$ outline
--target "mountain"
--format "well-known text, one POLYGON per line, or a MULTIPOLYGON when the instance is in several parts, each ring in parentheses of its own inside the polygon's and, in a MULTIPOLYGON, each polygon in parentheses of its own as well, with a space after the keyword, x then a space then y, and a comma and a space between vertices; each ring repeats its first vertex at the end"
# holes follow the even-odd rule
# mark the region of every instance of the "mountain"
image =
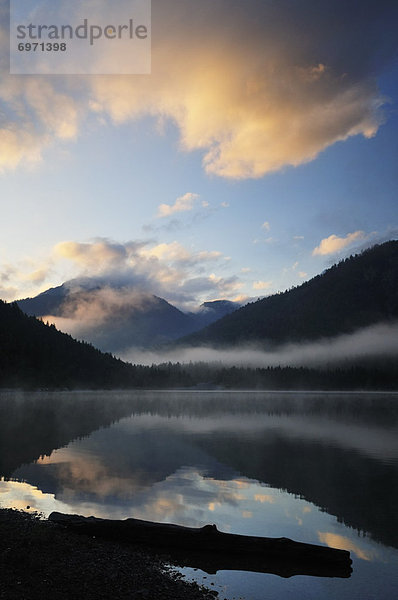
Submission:
POLYGON ((105 282, 87 278, 83 280, 74 280, 46 291, 36 297, 21 300, 16 303, 26 314, 37 316, 55 323, 60 330, 66 331, 75 337, 89 342, 105 352, 117 352, 133 346, 143 347, 179 337, 195 330, 191 318, 161 298, 145 292, 140 292, 124 286, 113 286, 105 282))
POLYGON ((58 315, 60 308, 67 297, 69 292, 69 288, 65 283, 63 285, 50 289, 33 298, 29 298, 17 301, 17 304, 26 315, 33 316, 41 317, 45 315, 58 315))
POLYGON ((197 329, 202 328, 219 319, 237 310, 241 306, 239 303, 226 300, 217 300, 213 301, 208 301, 201 304, 198 311, 195 313, 191 313, 197 324, 197 329))
POLYGON ((80 339, 90 342, 103 351, 118 352, 134 347, 149 347, 178 338, 200 329, 235 309, 240 305, 224 300, 203 303, 197 312, 184 313, 163 299, 149 293, 139 291, 129 286, 114 285, 110 281, 87 278, 67 282, 60 286, 48 290, 33 298, 22 299, 16 303, 28 315, 41 317, 45 320, 54 321, 59 329, 67 332, 80 339))
POLYGON ((324 371, 299 368, 272 368, 258 369, 213 367, 202 363, 186 365, 168 363, 151 367, 127 364, 109 354, 103 354, 88 343, 75 341, 67 334, 59 332, 54 325, 47 325, 33 317, 25 315, 15 303, 9 304, 0 301, 0 389, 17 388, 35 389, 39 388, 60 389, 104 389, 143 388, 154 389, 191 388, 197 386, 229 388, 264 389, 397 389, 397 372, 396 361, 366 368, 347 365, 346 369, 324 371))
POLYGON ((194 346, 230 346, 246 343, 274 344, 303 341, 349 333, 366 326, 398 319, 398 241, 390 241, 367 250, 358 255, 343 260, 299 287, 250 303, 198 332, 181 339, 178 343, 194 346))

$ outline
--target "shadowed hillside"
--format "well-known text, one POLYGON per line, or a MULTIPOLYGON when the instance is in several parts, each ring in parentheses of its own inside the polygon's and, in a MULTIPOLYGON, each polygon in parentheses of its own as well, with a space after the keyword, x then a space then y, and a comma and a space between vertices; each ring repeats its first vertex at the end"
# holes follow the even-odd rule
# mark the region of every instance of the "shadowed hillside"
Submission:
POLYGON ((108 354, 104 354, 89 344, 75 341, 69 335, 61 333, 53 326, 48 326, 34 318, 24 314, 15 303, 9 304, 0 301, 0 387, 63 387, 123 387, 135 385, 135 368, 108 354))
POLYGON ((55 322, 58 328, 69 333, 74 337, 88 342, 105 352, 117 353, 132 347, 145 348, 173 340, 198 330, 240 307, 237 303, 221 300, 203 303, 196 312, 185 313, 162 298, 127 285, 117 285, 110 281, 87 277, 66 282, 60 286, 47 290, 35 297, 18 300, 17 305, 27 314, 55 322))
POLYGON ((345 364, 343 368, 316 369, 302 368, 225 368, 221 364, 215 365, 203 363, 191 364, 169 363, 147 366, 125 363, 109 354, 105 354, 84 342, 78 342, 68 335, 60 332, 53 325, 49 326, 33 317, 26 316, 15 303, 9 304, 0 301, 0 388, 53 389, 103 389, 146 388, 150 389, 199 387, 203 389, 223 388, 235 389, 397 389, 397 362, 392 360, 363 365, 345 364))
POLYGON ((247 305, 198 332, 185 337, 178 343, 196 346, 224 346, 255 342, 260 343, 266 342, 279 343, 314 339, 352 332, 360 328, 381 322, 398 320, 398 241, 391 241, 382 245, 376 246, 360 254, 346 259, 298 287, 285 292, 271 296, 247 305))

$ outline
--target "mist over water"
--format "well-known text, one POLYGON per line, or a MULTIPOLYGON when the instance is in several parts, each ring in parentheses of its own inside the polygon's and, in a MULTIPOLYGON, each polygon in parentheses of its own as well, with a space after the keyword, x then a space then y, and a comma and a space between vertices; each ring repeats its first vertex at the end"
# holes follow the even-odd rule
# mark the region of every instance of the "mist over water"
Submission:
POLYGON ((222 591, 221 597, 263 600, 265 588, 267 600, 290 597, 329 600, 351 600, 355 598, 379 598, 378 591, 383 588, 387 597, 394 597, 398 559, 397 517, 398 491, 396 484, 398 469, 398 398, 396 394, 372 393, 357 394, 290 392, 94 392, 0 393, 0 505, 42 511, 48 515, 52 510, 111 518, 135 518, 193 526, 215 523, 220 530, 250 535, 285 536, 296 540, 348 549, 351 553, 354 571, 349 579, 298 576, 286 579, 265 573, 243 572, 223 569, 212 575, 186 568, 185 573, 222 591))
POLYGON ((193 347, 180 347, 172 349, 155 351, 143 350, 132 348, 120 354, 121 359, 137 364, 151 365, 170 361, 185 363, 194 362, 221 363, 226 366, 240 366, 261 368, 282 366, 305 367, 323 367, 331 365, 345 364, 349 361, 390 358, 398 357, 398 323, 383 323, 364 328, 350 334, 299 343, 291 343, 275 346, 270 344, 269 350, 254 344, 240 345, 229 348, 193 347))

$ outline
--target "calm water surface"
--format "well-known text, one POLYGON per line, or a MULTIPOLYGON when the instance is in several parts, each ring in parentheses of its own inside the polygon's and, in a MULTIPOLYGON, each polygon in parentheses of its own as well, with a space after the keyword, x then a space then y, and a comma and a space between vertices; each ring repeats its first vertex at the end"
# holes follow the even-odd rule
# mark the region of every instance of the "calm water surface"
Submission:
POLYGON ((164 392, 0 394, 0 506, 36 509, 48 515, 52 510, 111 518, 131 517, 194 526, 215 523, 220 530, 242 534, 289 538, 350 550, 353 561, 353 572, 350 579, 298 576, 285 579, 276 575, 238 571, 219 571, 214 575, 188 568, 182 569, 185 574, 215 588, 223 596, 248 600, 272 599, 373 600, 397 598, 398 580, 398 396, 383 394, 344 394, 229 392, 180 392, 164 392))

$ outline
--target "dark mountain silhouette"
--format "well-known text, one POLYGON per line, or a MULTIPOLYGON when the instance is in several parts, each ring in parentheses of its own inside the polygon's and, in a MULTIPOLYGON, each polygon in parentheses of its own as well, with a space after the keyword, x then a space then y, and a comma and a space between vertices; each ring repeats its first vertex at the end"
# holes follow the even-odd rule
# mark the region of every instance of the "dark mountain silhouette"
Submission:
POLYGON ((256 369, 216 366, 203 363, 194 364, 167 363, 156 366, 131 365, 96 349, 90 344, 74 340, 70 335, 59 332, 54 325, 49 326, 33 317, 25 315, 15 303, 9 304, 0 301, 0 389, 15 388, 38 389, 64 389, 181 388, 194 388, 201 385, 201 389, 224 388, 253 389, 397 389, 397 370, 396 361, 385 361, 381 364, 362 366, 346 364, 344 368, 332 369, 274 368, 256 369))
POLYGON ((18 305, 24 313, 30 316, 36 316, 41 317, 45 315, 56 315, 60 314, 60 308, 67 297, 69 292, 69 288, 65 283, 63 285, 51 288, 44 292, 33 298, 29 298, 17 301, 18 305))
POLYGON ((51 320, 54 316, 60 329, 93 344, 100 349, 107 352, 120 352, 132 347, 149 347, 173 340, 202 328, 239 307, 237 304, 224 300, 203 303, 197 312, 184 313, 163 299, 149 293, 138 291, 130 286, 116 285, 104 280, 86 278, 67 282, 60 286, 48 290, 35 297, 20 300, 16 303, 26 314, 51 320))
POLYGON ((134 386, 136 382, 136 369, 109 354, 104 354, 87 343, 74 341, 69 335, 61 333, 53 326, 48 326, 33 317, 26 316, 15 303, 9 305, 0 300, 0 388, 29 387, 48 387, 52 388, 73 387, 94 387, 101 388, 134 386))
POLYGON ((196 346, 229 346, 244 343, 279 343, 309 340, 352 332, 360 328, 381 322, 398 320, 398 241, 390 241, 367 250, 358 255, 346 259, 300 286, 246 305, 233 313, 226 316, 202 330, 184 338, 178 343, 196 346))

